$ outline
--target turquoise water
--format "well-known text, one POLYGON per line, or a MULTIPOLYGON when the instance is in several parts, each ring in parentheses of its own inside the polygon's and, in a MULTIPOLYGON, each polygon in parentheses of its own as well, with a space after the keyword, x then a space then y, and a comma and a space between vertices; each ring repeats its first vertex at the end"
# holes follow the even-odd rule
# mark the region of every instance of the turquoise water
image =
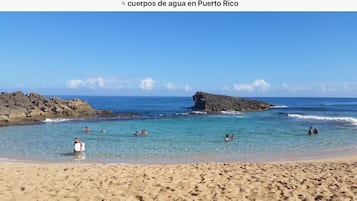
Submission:
POLYGON ((332 99, 268 98, 262 99, 281 107, 262 112, 251 112, 232 115, 214 115, 190 114, 190 107, 193 103, 191 98, 159 97, 80 97, 99 109, 109 109, 115 112, 134 112, 139 115, 135 118, 85 121, 70 121, 46 123, 35 125, 0 127, 0 157, 4 160, 12 159, 17 160, 60 162, 82 161, 87 162, 140 163, 176 163, 218 161, 279 161, 320 158, 357 153, 357 99, 332 99), (74 137, 79 137, 86 145, 86 153, 77 158, 72 155, 74 137), (307 131, 310 126, 319 128, 320 134, 311 136, 307 135, 307 131), (135 130, 148 129, 148 136, 134 136, 135 130), (234 133, 237 137, 234 141, 224 142, 225 135, 234 133), (86 125, 92 130, 88 135, 82 131, 86 125), (106 133, 101 132, 102 128, 106 128, 106 133))

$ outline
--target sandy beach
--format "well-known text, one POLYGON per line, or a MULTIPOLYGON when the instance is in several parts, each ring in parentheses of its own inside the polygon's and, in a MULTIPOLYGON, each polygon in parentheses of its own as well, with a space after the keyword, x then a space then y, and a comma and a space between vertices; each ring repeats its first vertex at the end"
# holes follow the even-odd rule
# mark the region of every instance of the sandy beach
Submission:
POLYGON ((357 200, 357 156, 352 157, 323 160, 276 163, 209 163, 187 164, 159 165, 115 164, 61 163, 56 164, 8 162, 0 162, 0 201, 17 200, 116 200, 339 200, 357 200))

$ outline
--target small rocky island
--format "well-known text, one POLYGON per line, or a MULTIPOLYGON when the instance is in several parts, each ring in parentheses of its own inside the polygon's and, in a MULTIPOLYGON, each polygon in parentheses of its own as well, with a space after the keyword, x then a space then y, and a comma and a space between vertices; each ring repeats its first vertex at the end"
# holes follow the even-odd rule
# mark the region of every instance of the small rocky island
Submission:
POLYGON ((88 103, 82 100, 78 99, 64 100, 57 97, 47 98, 35 93, 25 94, 21 92, 8 93, 2 92, 0 96, 0 126, 13 125, 34 123, 43 121, 47 118, 68 118, 72 119, 81 118, 91 118, 97 116, 103 116, 108 117, 113 115, 111 112, 102 110, 96 110, 91 107, 88 103))
POLYGON ((203 92, 198 92, 192 97, 195 103, 192 109, 197 110, 204 112, 211 113, 218 113, 224 111, 263 111, 269 109, 272 105, 272 104, 259 101, 236 97, 221 95, 211 94, 203 92))

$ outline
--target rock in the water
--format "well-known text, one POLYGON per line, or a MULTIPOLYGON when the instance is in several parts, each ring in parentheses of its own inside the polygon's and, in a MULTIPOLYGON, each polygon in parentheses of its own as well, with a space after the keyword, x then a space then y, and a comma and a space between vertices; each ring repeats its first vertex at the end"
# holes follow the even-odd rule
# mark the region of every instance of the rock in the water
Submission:
POLYGON ((262 111, 266 110, 270 108, 272 104, 267 103, 259 101, 236 97, 221 95, 211 94, 203 92, 197 92, 193 97, 195 104, 192 108, 193 110, 197 110, 206 112, 211 113, 215 113, 223 111, 262 111))
POLYGON ((47 98, 35 93, 25 94, 21 92, 8 93, 2 92, 0 96, 0 126, 7 125, 13 125, 18 124, 40 122, 48 118, 68 118, 89 117, 98 114, 100 115, 103 111, 99 111, 95 110, 86 102, 79 99, 65 100, 55 97, 51 98, 47 98))

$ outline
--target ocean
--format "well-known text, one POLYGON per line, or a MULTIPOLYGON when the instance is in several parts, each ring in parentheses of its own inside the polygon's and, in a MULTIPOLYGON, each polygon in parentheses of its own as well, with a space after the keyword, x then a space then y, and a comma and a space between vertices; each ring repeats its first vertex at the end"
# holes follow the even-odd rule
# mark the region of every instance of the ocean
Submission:
MULTIPOLYGON (((191 111, 190 107, 194 104, 192 97, 117 97, 75 96, 86 101, 94 108, 110 110, 115 113, 135 113, 134 117, 128 117, 105 119, 100 118, 91 120, 48 119, 41 124, 0 127, 0 160, 7 161, 11 160, 49 162, 89 162, 112 163, 185 163, 208 162, 248 162, 271 161, 286 161, 324 158, 357 154, 357 98, 250 98, 271 103, 276 106, 266 111, 260 112, 229 112, 212 115, 191 111), (80 155, 73 155, 73 140, 76 136, 85 144, 86 151, 80 155), (148 136, 135 136, 134 132, 144 129, 148 130, 148 136), (318 128, 319 135, 307 135, 310 127, 318 128), (235 134, 237 138, 224 142, 225 134, 235 134), (85 125, 92 131, 87 134, 82 131, 85 125), (102 133, 103 127, 106 132, 102 133)), ((73 96, 59 96, 63 98, 73 98, 73 96)))

